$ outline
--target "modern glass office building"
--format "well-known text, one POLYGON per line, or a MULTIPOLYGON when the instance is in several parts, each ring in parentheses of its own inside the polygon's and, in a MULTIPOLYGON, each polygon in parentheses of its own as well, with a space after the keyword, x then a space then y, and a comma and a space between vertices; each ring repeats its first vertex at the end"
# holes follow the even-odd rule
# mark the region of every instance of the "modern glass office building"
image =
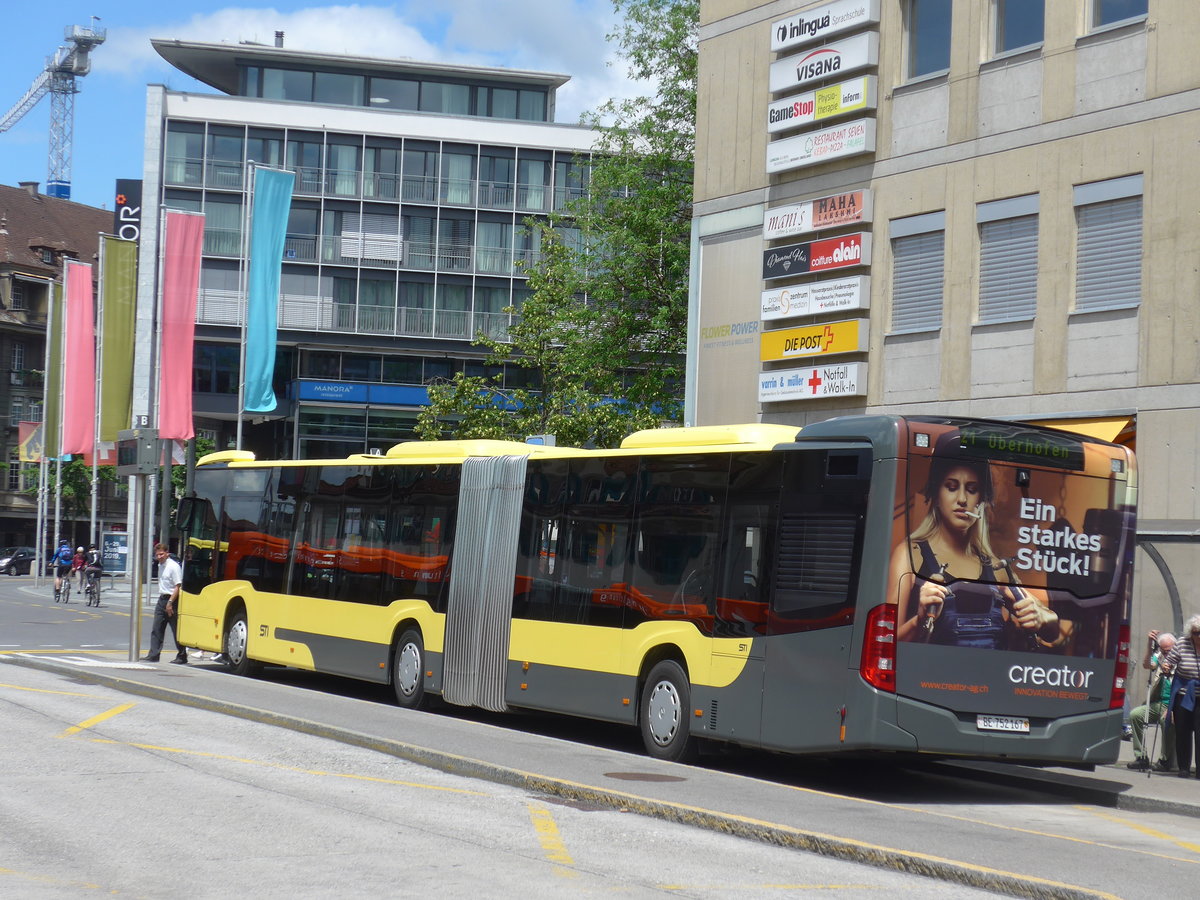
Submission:
POLYGON ((281 404, 271 416, 246 421, 244 446, 262 455, 335 456, 386 448, 410 436, 430 380, 482 369, 482 351, 470 343, 478 332, 503 338, 527 294, 525 268, 539 259, 538 235, 525 224, 560 209, 588 186, 586 158, 595 135, 584 127, 553 123, 556 92, 569 78, 556 74, 306 52, 284 48, 279 34, 275 46, 154 40, 155 49, 169 62, 219 93, 184 93, 153 85, 148 89, 140 304, 154 296, 160 210, 166 208, 204 212, 205 229, 194 368, 196 426, 224 447, 233 434, 239 376, 240 272, 249 161, 293 170, 295 185, 283 259, 275 388, 281 404))

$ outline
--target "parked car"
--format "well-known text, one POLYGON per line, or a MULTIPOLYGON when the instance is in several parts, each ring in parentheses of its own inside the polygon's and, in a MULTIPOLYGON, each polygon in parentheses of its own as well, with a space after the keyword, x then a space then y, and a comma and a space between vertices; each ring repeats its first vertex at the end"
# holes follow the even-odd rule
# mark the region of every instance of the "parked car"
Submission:
POLYGON ((16 575, 29 574, 36 555, 35 549, 31 547, 10 547, 0 551, 0 574, 16 575))

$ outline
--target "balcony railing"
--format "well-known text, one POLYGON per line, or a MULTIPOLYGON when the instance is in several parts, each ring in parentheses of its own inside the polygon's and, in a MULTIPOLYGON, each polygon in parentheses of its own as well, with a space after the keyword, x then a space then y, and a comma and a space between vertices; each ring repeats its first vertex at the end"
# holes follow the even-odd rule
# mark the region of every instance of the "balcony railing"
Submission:
POLYGON ((206 227, 204 232, 203 253, 211 256, 240 257, 242 253, 242 234, 240 229, 226 229, 211 227, 206 227))
POLYGON ((244 180, 244 165, 239 162, 226 161, 210 159, 207 164, 207 170, 206 185, 211 188, 238 190, 242 188, 244 180))
MULTIPOLYGON (((469 340, 479 331, 501 340, 507 339, 509 326, 517 318, 505 313, 481 312, 453 309, 433 309, 401 306, 395 308, 338 303, 329 297, 318 297, 281 293, 278 308, 278 327, 291 330, 447 338, 469 340)), ((198 296, 197 323, 240 326, 241 321, 241 305, 236 291, 203 288, 198 296)))
POLYGON ((514 183, 508 182, 480 181, 478 185, 478 206, 485 208, 512 209, 514 196, 514 183))
POLYGON ((200 159, 177 157, 166 157, 164 172, 164 181, 168 184, 201 186, 203 179, 204 160, 200 159))

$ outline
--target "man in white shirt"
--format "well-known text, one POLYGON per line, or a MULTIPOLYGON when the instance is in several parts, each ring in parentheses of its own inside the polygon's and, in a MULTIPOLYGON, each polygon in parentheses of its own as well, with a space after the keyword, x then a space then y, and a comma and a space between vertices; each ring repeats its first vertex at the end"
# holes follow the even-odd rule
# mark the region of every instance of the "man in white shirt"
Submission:
POLYGON ((158 663, 165 636, 167 625, 170 625, 177 649, 177 655, 171 662, 177 664, 187 664, 186 648, 179 641, 177 626, 178 601, 182 576, 181 568, 178 562, 171 557, 165 544, 160 543, 155 546, 154 555, 159 567, 159 597, 156 605, 149 653, 140 660, 158 663))

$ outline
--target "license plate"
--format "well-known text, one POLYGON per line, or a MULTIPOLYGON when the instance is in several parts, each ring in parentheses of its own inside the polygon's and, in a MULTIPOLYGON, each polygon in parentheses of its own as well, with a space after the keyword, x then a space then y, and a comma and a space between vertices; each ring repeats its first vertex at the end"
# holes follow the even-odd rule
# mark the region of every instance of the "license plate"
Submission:
POLYGON ((977 728, 981 730, 1026 733, 1030 732, 1029 720, 1024 718, 1000 716, 978 715, 977 720, 977 728))

